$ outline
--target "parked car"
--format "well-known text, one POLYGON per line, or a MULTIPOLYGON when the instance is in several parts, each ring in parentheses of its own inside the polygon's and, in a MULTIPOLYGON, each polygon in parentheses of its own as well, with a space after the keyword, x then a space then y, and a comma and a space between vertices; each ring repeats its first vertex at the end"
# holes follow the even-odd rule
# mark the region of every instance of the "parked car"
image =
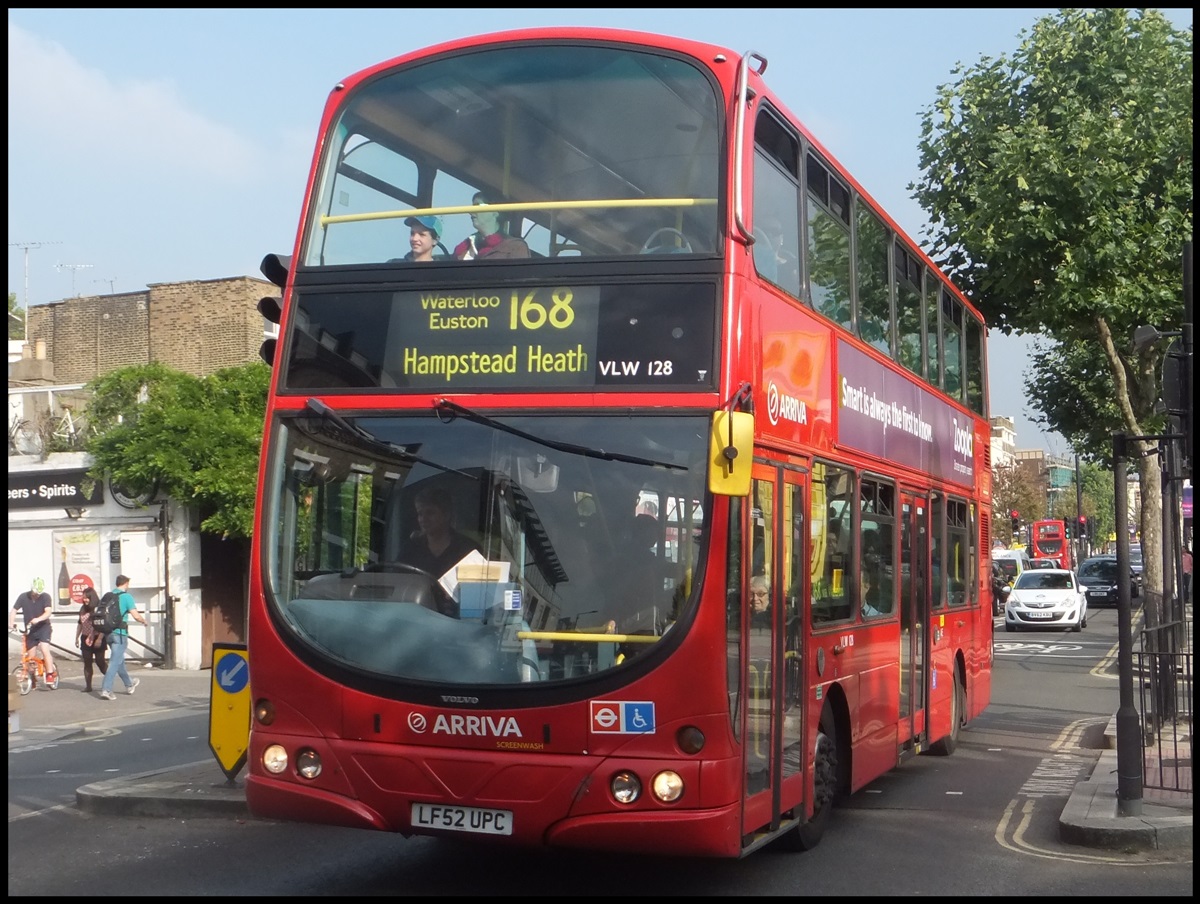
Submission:
MULTIPOLYGON (((1102 555, 1088 558, 1081 563, 1077 571, 1078 580, 1084 586, 1090 605, 1117 605, 1118 564, 1115 555, 1102 555)), ((1130 581, 1131 597, 1139 597, 1140 583, 1131 569, 1130 581)))
POLYGON ((1003 614, 1005 604, 1009 595, 1011 588, 1009 581, 997 563, 993 561, 991 565, 991 586, 993 609, 993 616, 999 616, 1003 614))
POLYGON ((1010 632, 1026 628, 1056 628, 1069 627, 1077 633, 1086 627, 1088 599, 1083 585, 1078 582, 1074 573, 1067 569, 1028 569, 1019 575, 1013 586, 1005 606, 1005 629, 1010 632))

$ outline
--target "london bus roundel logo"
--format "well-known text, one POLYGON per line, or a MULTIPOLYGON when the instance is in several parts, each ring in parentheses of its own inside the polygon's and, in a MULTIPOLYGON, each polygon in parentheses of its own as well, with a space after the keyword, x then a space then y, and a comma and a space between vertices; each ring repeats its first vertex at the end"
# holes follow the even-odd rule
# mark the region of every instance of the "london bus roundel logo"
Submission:
POLYGON ((594 715, 595 720, 598 726, 606 730, 611 729, 618 725, 619 721, 619 714, 612 708, 607 706, 597 710, 594 715))
POLYGON ((410 729, 417 733, 424 733, 428 726, 427 720, 424 714, 413 712, 408 715, 407 721, 410 729))

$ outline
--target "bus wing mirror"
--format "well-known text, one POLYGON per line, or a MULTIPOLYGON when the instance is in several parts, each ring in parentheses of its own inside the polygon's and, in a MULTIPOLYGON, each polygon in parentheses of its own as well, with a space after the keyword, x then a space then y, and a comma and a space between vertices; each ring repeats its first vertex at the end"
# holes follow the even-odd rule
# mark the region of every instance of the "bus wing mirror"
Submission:
POLYGON ((733 496, 746 496, 750 493, 753 446, 754 416, 750 412, 720 410, 713 413, 710 430, 709 444, 708 485, 709 491, 716 495, 733 496))

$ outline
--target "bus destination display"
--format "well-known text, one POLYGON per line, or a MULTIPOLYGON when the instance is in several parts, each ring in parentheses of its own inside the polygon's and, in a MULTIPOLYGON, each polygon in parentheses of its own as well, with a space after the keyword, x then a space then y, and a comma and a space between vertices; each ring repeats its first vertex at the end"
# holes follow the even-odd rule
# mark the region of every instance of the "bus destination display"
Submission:
POLYGON ((709 390, 714 386, 715 288, 704 282, 636 285, 565 285, 384 292, 297 293, 297 311, 289 359, 288 386, 310 389, 320 385, 434 390, 604 388, 688 389, 709 390))

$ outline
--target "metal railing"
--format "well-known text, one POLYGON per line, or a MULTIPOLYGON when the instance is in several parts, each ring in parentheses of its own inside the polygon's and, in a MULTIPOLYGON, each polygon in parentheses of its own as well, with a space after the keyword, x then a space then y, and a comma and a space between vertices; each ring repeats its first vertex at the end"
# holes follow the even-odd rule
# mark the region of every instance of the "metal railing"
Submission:
MULTIPOLYGON (((125 662, 130 665, 150 665, 156 668, 166 668, 166 656, 164 652, 154 648, 131 635, 129 639, 129 647, 125 662)), ((76 661, 81 661, 81 655, 78 649, 66 647, 52 641, 50 641, 52 657, 76 661)))
MULTIPOLYGON (((1187 622, 1175 620, 1141 630, 1141 646, 1136 652, 1135 672, 1140 678, 1140 707, 1143 729, 1143 787, 1192 793, 1193 665, 1190 631, 1187 622)), ((1155 605, 1157 593, 1147 593, 1146 605, 1155 605)))

